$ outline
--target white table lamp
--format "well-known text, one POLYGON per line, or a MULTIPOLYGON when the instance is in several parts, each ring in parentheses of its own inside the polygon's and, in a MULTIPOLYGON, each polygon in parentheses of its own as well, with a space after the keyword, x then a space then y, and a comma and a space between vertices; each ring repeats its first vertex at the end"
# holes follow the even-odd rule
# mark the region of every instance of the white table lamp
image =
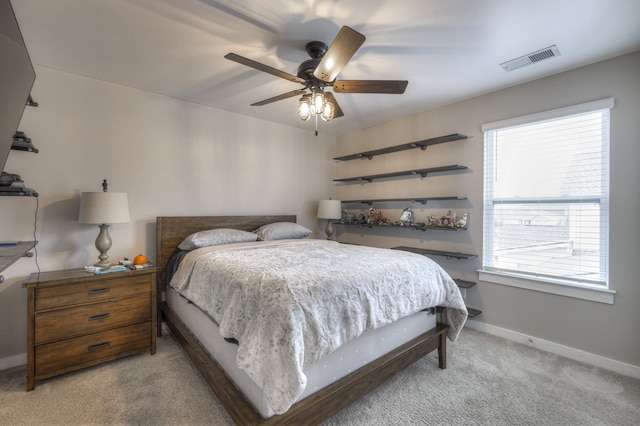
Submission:
POLYGON ((342 219, 341 200, 330 200, 320 200, 318 210, 317 217, 320 219, 328 219, 327 223, 326 228, 327 239, 331 239, 333 232, 333 227, 332 220, 338 219, 342 219))
POLYGON ((100 231, 94 244, 100 253, 99 257, 100 261, 93 266, 102 268, 107 268, 112 265, 108 260, 107 252, 112 247, 112 240, 108 232, 109 224, 130 222, 127 193, 107 192, 107 183, 105 179, 103 182, 103 192, 82 192, 81 199, 79 217, 79 222, 86 224, 95 224, 99 225, 100 231))

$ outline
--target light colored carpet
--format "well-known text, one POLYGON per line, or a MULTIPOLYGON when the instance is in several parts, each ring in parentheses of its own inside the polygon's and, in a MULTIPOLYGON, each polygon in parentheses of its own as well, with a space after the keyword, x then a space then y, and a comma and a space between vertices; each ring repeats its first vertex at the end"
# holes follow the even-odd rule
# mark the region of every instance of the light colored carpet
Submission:
MULTIPOLYGON (((448 369, 439 371, 435 355, 425 357, 371 393, 328 420, 325 425, 633 425, 640 424, 640 380, 626 377, 466 328, 456 343, 449 343, 448 369)), ((37 383, 35 391, 26 392, 26 366, 0 371, 0 425, 231 425, 231 420, 183 351, 168 332, 158 340, 157 355, 141 354, 37 383)))

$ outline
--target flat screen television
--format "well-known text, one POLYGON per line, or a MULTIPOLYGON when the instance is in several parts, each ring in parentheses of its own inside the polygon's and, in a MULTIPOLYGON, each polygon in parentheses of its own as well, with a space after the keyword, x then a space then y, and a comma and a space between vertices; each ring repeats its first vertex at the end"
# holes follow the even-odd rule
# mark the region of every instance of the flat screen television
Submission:
POLYGON ((0 0, 0 171, 3 171, 13 142, 13 136, 17 130, 20 122, 36 76, 17 21, 10 0, 0 0))

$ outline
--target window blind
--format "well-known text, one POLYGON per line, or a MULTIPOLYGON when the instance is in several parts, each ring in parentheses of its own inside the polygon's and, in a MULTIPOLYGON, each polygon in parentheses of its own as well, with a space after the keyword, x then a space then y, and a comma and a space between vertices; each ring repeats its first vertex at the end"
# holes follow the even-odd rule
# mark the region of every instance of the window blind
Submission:
POLYGON ((608 275, 609 150, 609 110, 613 105, 613 98, 485 125, 484 211, 483 268, 488 271, 516 274, 572 285, 607 287, 608 275))

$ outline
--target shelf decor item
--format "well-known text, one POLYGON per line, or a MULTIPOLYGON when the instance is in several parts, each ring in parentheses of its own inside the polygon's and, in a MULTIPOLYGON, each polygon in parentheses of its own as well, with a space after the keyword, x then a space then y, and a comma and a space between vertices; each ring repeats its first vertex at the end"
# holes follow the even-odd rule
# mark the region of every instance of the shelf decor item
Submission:
POLYGON ((434 215, 427 215, 427 227, 450 228, 465 228, 468 220, 468 213, 464 213, 462 217, 458 217, 455 211, 449 210, 445 215, 438 217, 434 215))
POLYGON ((400 222, 401 226, 411 226, 414 220, 413 211, 409 208, 405 208, 402 213, 400 217, 400 222))
POLYGON ((108 229, 111 224, 129 222, 129 210, 127 194, 125 193, 107 192, 107 182, 105 178, 102 184, 103 188, 103 192, 83 192, 81 198, 79 217, 79 223, 88 224, 98 224, 100 231, 95 242, 96 247, 100 253, 99 260, 94 266, 102 268, 108 268, 113 264, 108 261, 107 251, 112 247, 112 240, 109 234, 108 229))
POLYGON ((330 200, 320 200, 318 210, 317 217, 320 219, 328 219, 325 231, 327 235, 327 239, 330 240, 333 233, 333 227, 332 220, 342 219, 341 201, 329 199, 330 200))

